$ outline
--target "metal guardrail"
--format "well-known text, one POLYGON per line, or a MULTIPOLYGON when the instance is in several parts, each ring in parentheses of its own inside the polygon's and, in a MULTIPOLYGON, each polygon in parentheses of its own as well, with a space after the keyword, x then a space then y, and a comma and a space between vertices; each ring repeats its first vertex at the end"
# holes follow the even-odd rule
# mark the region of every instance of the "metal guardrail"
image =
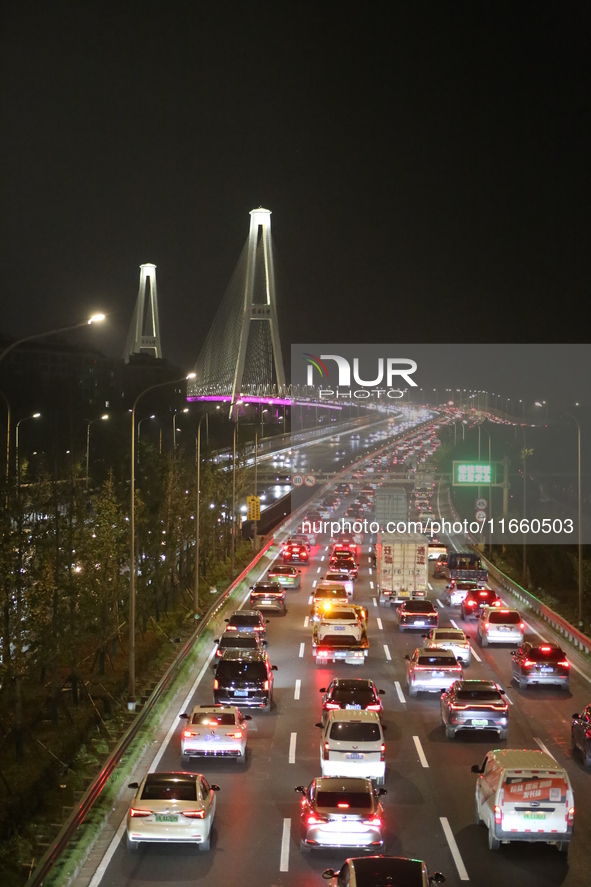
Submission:
POLYGON ((240 574, 204 615, 198 627, 186 642, 164 674, 140 712, 118 743, 101 770, 88 788, 52 844, 41 859, 27 882, 25 887, 40 887, 55 865, 75 833, 84 820, 104 789, 109 778, 147 719, 153 707, 173 679, 197 640, 206 629, 210 620, 223 607, 232 591, 240 584, 251 569, 257 564, 273 543, 273 535, 240 574))

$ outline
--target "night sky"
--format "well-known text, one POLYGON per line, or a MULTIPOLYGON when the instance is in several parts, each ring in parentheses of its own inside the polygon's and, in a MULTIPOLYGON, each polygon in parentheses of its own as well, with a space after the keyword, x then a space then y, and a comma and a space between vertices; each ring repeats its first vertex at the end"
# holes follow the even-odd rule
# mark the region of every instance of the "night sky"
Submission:
POLYGON ((580 321, 590 294, 591 102, 590 78, 591 6, 588 2, 320 2, 29 2, 6 0, 0 20, 2 200, 2 331, 19 336, 70 323, 101 307, 110 321, 92 340, 108 354, 121 354, 137 291, 140 262, 156 262, 164 355, 184 367, 193 366, 248 235, 249 210, 260 205, 271 209, 277 270, 279 316, 286 357, 290 342, 585 342, 590 336, 580 321))

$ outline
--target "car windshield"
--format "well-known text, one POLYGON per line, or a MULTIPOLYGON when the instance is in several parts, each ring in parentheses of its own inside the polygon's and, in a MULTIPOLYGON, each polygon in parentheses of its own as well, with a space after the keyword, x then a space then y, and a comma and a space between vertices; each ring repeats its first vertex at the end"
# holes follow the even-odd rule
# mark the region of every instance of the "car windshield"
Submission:
POLYGON ((372 795, 368 792, 341 791, 343 792, 318 791, 316 798, 316 803, 317 807, 328 808, 339 808, 339 804, 344 806, 340 809, 348 809, 343 805, 348 805, 348 807, 351 811, 362 810, 369 810, 373 807, 372 800, 372 795))
POLYGON ((339 721, 332 725, 330 733, 330 737, 332 740, 348 742, 371 742, 380 740, 380 732, 379 725, 376 723, 357 721, 345 722, 339 721))
POLYGON ((423 887, 424 883, 422 872, 422 864, 420 860, 413 859, 369 857, 370 858, 356 858, 354 863, 357 887, 423 887))
POLYGON ((481 688, 479 689, 461 689, 457 691, 455 695, 457 700, 461 701, 492 702, 497 702, 502 698, 498 690, 491 688, 481 688))
POLYGON ((170 777, 160 777, 156 779, 148 779, 145 784, 141 796, 142 800, 166 800, 197 801, 196 780, 194 779, 189 780, 170 777))
POLYGON ((507 612, 499 611, 490 612, 489 619, 490 623, 497 624, 514 624, 516 625, 520 623, 520 614, 516 611, 511 611, 507 612))
POLYGON ((442 652, 440 653, 425 655, 419 655, 418 660, 418 665, 423 666, 449 666, 457 664, 455 658, 452 654, 448 656, 442 652))
POLYGON ((191 722, 193 725, 212 726, 233 726, 235 723, 235 714, 230 712, 218 713, 220 714, 209 712, 200 712, 193 715, 191 722))
POLYGON ((462 642, 466 640, 464 633, 460 630, 438 630, 433 636, 433 641, 436 642, 444 640, 445 641, 451 641, 462 642))
POLYGON ((218 665, 216 673, 217 680, 229 681, 233 680, 260 681, 266 679, 266 669, 263 662, 254 662, 239 660, 227 661, 221 660, 218 665))
POLYGON ((414 601, 412 602, 408 602, 404 604, 405 610, 409 612, 426 613, 433 612, 433 605, 428 601, 414 601))

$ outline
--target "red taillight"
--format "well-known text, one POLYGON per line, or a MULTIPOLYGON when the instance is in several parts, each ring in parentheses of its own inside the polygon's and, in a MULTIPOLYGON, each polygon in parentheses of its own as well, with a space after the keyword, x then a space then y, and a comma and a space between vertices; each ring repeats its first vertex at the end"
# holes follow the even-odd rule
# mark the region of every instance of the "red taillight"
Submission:
POLYGON ((269 690, 269 682, 267 679, 264 684, 264 690, 267 691, 269 690))
POLYGON ((219 682, 217 678, 215 680, 214 678, 213 689, 216 690, 219 688, 219 682))
POLYGON ((546 652, 551 652, 552 648, 553 647, 547 646, 541 646, 540 649, 541 651, 546 652))
POLYGON ((221 648, 220 650, 219 647, 216 651, 216 656, 221 658, 222 654, 221 648))
POLYGON ((472 600, 469 600, 466 602, 467 606, 472 607, 476 606, 476 602, 472 600))
POLYGON ((263 626, 254 626, 254 631, 262 631, 264 630, 263 626))
POLYGON ((568 823, 572 825, 574 823, 575 807, 570 807, 568 813, 568 823))
POLYGON ((369 711, 374 711, 379 712, 382 708, 381 703, 376 703, 378 704, 371 704, 367 705, 366 710, 369 711))
POLYGON ((343 809, 349 809, 350 805, 348 802, 339 802, 337 805, 338 808, 343 809))
POLYGON ((239 730, 234 732, 226 733, 226 738, 237 739, 241 739, 243 735, 242 731, 239 730))
POLYGON ((557 663, 557 665, 568 668, 570 667, 570 663, 566 660, 562 660, 557 663))
POLYGON ((495 805, 494 810, 495 825, 501 825, 502 823, 502 813, 501 808, 497 805, 495 805))
POLYGON ((143 809, 133 808, 133 806, 130 810, 130 817, 134 818, 139 817, 146 817, 152 814, 152 811, 143 809))
POLYGON ((323 759, 325 760, 329 760, 329 749, 330 747, 328 742, 325 742, 323 746, 323 759))
POLYGON ((326 704, 325 702, 324 708, 327 710, 339 710, 340 708, 340 704, 331 702, 327 702, 326 704))
POLYGON ((205 810, 187 810, 185 811, 181 811, 182 815, 188 818, 195 819, 204 819, 205 815, 205 810))
POLYGON ((522 633, 525 629, 525 625, 522 621, 520 624, 520 629, 522 633))
POLYGON ((199 734, 198 732, 194 732, 190 730, 184 730, 182 733, 183 738, 191 738, 195 736, 198 736, 199 734))
POLYGON ((386 748, 384 743, 382 743, 380 749, 380 761, 385 761, 385 748, 386 748))
POLYGON ((322 824, 328 820, 324 817, 313 814, 309 814, 307 818, 307 825, 322 824))
POLYGON ((460 705, 456 703, 450 703, 450 709, 453 710, 464 710, 468 708, 468 705, 460 705))
POLYGON ((363 824, 378 827, 382 827, 382 820, 380 816, 375 816, 363 821, 363 824))
POLYGON ((535 664, 534 663, 534 662, 527 659, 523 661, 523 667, 528 668, 535 664))
POLYGON ((234 625, 227 625, 225 630, 228 631, 237 631, 237 627, 234 625))

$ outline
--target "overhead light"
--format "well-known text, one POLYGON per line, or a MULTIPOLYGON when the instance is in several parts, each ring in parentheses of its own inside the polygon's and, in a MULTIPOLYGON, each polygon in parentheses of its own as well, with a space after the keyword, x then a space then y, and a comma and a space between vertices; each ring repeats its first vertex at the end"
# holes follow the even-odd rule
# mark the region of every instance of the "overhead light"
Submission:
POLYGON ((90 317, 88 321, 88 324, 96 323, 101 322, 105 320, 105 315, 101 313, 99 313, 90 317))

